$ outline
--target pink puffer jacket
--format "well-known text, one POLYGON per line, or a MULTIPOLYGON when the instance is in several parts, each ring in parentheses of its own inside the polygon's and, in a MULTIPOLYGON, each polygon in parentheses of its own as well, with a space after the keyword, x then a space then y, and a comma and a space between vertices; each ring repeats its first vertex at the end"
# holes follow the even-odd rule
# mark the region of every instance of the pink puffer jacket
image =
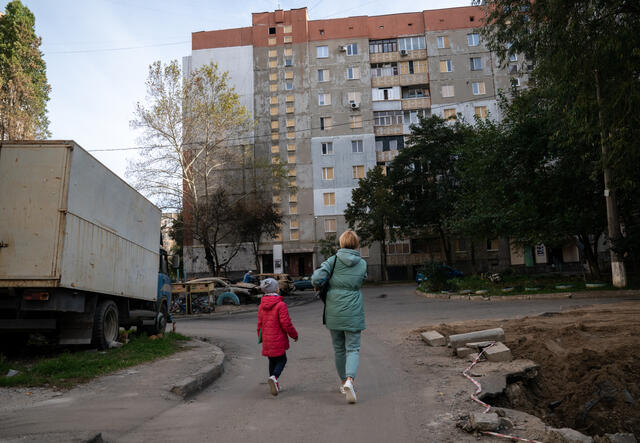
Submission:
POLYGON ((289 341, 287 335, 297 340, 298 334, 291 321, 286 304, 284 302, 282 296, 276 295, 266 295, 262 297, 258 314, 257 333, 259 334, 262 327, 262 355, 270 357, 277 357, 283 355, 289 347, 289 341))

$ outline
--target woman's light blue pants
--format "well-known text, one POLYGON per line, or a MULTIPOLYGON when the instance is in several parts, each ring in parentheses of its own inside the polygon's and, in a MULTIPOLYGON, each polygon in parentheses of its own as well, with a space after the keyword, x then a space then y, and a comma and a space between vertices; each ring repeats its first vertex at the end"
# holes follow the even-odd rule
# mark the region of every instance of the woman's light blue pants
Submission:
POLYGON ((355 379, 358 367, 359 359, 359 354, 361 339, 361 331, 355 332, 336 330, 330 330, 334 351, 336 369, 341 380, 344 380, 348 377, 355 379))

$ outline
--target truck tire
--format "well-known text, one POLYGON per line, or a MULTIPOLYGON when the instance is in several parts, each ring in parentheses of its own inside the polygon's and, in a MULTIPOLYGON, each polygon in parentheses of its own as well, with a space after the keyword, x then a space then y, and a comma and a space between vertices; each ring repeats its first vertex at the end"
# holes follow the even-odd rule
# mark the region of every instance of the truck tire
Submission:
POLYGON ((149 336, 156 335, 165 331, 168 319, 168 311, 167 304, 163 302, 156 316, 154 325, 150 326, 145 326, 140 329, 149 336))
POLYGON ((117 305, 111 300, 101 300, 97 306, 94 318, 92 341, 92 345, 101 350, 107 349, 112 341, 117 341, 119 333, 119 317, 117 305))
POLYGON ((221 305, 223 304, 225 300, 231 300, 234 305, 239 305, 240 301, 237 295, 231 292, 225 292, 221 294, 220 294, 217 299, 217 305, 221 305))

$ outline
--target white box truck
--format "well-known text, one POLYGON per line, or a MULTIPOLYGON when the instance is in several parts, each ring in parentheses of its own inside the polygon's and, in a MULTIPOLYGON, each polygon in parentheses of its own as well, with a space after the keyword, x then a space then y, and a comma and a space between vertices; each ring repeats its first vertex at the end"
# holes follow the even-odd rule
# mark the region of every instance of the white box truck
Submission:
POLYGON ((108 169, 73 141, 0 141, 0 344, 13 347, 24 345, 31 332, 40 332, 56 339, 61 344, 92 344, 103 349, 118 338, 119 326, 145 328, 151 334, 165 329, 169 314, 171 288, 167 272, 167 255, 160 248, 161 210, 108 169))

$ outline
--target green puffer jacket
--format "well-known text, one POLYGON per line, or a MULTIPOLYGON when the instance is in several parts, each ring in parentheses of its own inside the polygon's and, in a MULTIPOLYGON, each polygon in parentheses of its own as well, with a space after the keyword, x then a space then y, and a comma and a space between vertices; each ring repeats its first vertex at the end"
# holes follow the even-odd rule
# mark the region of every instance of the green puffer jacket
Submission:
POLYGON ((330 283, 330 288, 327 295, 325 316, 327 329, 355 332, 365 330, 363 297, 360 288, 367 275, 367 264, 360 256, 358 251, 350 249, 339 249, 336 255, 326 260, 312 275, 312 284, 317 288, 329 275, 337 257, 334 271, 330 283))

